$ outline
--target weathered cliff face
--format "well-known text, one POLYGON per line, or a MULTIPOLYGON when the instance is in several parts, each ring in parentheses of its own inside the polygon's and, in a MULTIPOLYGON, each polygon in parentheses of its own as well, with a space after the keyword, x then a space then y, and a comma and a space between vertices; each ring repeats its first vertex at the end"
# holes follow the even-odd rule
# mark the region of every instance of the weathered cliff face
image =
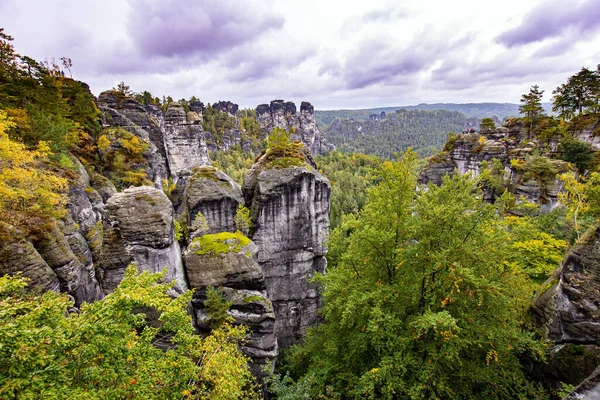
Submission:
POLYGON ((193 117, 189 120, 182 106, 177 103, 171 103, 168 107, 164 117, 164 137, 166 145, 169 165, 173 176, 178 177, 182 175, 183 171, 189 171, 194 167, 204 165, 210 165, 205 137, 206 133, 200 124, 200 120, 193 117))
POLYGON ((239 205, 244 203, 242 192, 240 186, 227 175, 214 167, 204 167, 196 168, 188 180, 185 190, 185 203, 187 207, 188 216, 191 226, 200 212, 204 216, 208 225, 208 229, 203 233, 235 232, 236 228, 234 221, 234 217, 239 205))
POLYGON ((600 119, 592 118, 583 125, 581 130, 578 134, 579 139, 591 145, 594 151, 600 151, 600 119))
POLYGON ((100 94, 98 101, 98 105, 103 114, 103 127, 120 127, 137 136, 149 144, 149 148, 144 155, 148 162, 146 169, 149 179, 154 182, 156 187, 160 187, 162 180, 171 177, 176 179, 194 166, 210 164, 205 137, 207 133, 201 127, 203 106, 202 102, 194 102, 194 107, 187 113, 179 103, 171 103, 163 114, 161 107, 154 105, 149 105, 145 107, 132 98, 120 98, 114 91, 107 91, 100 94))
POLYGON ((104 230, 104 237, 99 265, 102 272, 102 288, 107 293, 113 290, 121 280, 129 263, 135 262, 139 270, 144 271, 158 272, 166 267, 166 274, 165 279, 169 281, 175 280, 174 293, 181 293, 187 289, 187 285, 179 246, 174 239, 173 211, 172 204, 164 193, 157 189, 149 187, 135 187, 116 194, 110 198, 106 205, 103 222, 104 230))
MULTIPOLYGON (((554 345, 546 372, 555 381, 561 381, 576 385, 580 383, 600 365, 600 311, 600 230, 600 226, 592 235, 570 251, 559 268, 537 294, 532 308, 533 314, 543 336, 548 338, 554 345)), ((587 383, 587 390, 600 390, 600 381, 596 375, 594 384, 587 383)))
POLYGON ((259 248, 258 261, 265 276, 268 297, 272 301, 276 317, 275 330, 280 346, 284 347, 297 342, 307 327, 314 325, 318 318, 319 296, 316 284, 308 282, 315 272, 325 273, 326 263, 324 246, 329 226, 329 214, 330 184, 325 178, 308 166, 277 169, 269 169, 264 164, 264 155, 245 176, 243 188, 246 204, 250 206, 255 230, 252 238, 259 248))
POLYGON ((19 273, 24 277, 29 279, 29 285, 34 288, 45 291, 47 290, 60 291, 60 282, 56 274, 48 265, 38 252, 32 243, 23 239, 22 240, 6 241, 0 246, 0 276, 7 274, 12 275, 19 273))
POLYGON ((273 362, 278 354, 278 345, 274 330, 275 318, 272 305, 265 292, 265 282, 262 271, 256 260, 257 246, 247 238, 239 234, 209 234, 193 239, 185 251, 184 256, 190 287, 196 289, 192 303, 196 328, 207 332, 210 328, 210 317, 205 305, 206 298, 206 288, 210 286, 218 288, 224 300, 232 302, 232 306, 228 312, 236 324, 247 326, 250 331, 245 342, 240 349, 252 360, 250 366, 255 376, 264 377, 263 367, 268 362, 273 362))
POLYGON ((91 255, 85 241, 73 227, 69 228, 64 226, 62 231, 57 224, 48 230, 40 240, 34 242, 35 247, 40 255, 56 275, 60 284, 60 291, 70 294, 75 300, 76 307, 85 302, 93 302, 103 297, 95 275, 93 264, 89 261, 91 255), (73 248, 79 253, 80 258, 74 253, 73 248))
POLYGON ((148 178, 159 188, 162 180, 169 177, 169 169, 166 160, 166 155, 163 134, 158 122, 150 116, 144 107, 139 103, 133 99, 129 98, 120 99, 113 91, 107 91, 100 94, 98 98, 98 107, 103 112, 102 120, 102 124, 104 128, 117 127, 124 129, 137 137, 149 146, 143 157, 149 161, 145 167, 148 178))
MULTIPOLYGON (((538 144, 534 142, 527 142, 523 145, 527 135, 521 125, 517 124, 510 128, 502 127, 484 133, 458 134, 448 141, 442 151, 430 158, 428 163, 421 173, 418 182, 422 184, 432 183, 440 185, 445 174, 451 176, 455 173, 465 174, 469 173, 477 177, 480 173, 485 162, 490 169, 493 160, 497 160, 500 164, 503 171, 497 171, 502 177, 503 185, 518 198, 525 198, 529 201, 540 204, 544 210, 552 210, 558 203, 558 196, 563 188, 562 181, 555 177, 541 177, 527 170, 526 158, 535 154, 538 144)), ((569 168, 565 162, 560 160, 547 160, 557 172, 566 172, 569 168)), ((483 191, 487 201, 493 201, 503 191, 487 188, 483 191)))
POLYGON ((302 102, 299 116, 296 112, 296 105, 292 102, 285 102, 282 100, 272 100, 270 105, 264 104, 259 105, 256 109, 258 121, 267 133, 276 127, 293 131, 293 138, 302 141, 308 147, 312 154, 324 154, 334 149, 334 147, 326 142, 325 135, 320 131, 314 118, 314 108, 309 102, 302 102))

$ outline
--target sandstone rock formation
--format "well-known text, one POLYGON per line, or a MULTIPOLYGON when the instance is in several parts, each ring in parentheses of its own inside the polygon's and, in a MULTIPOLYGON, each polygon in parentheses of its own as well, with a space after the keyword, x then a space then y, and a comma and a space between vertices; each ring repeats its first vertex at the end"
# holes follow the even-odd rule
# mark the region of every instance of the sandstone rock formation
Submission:
POLYGON ((323 273, 326 267, 325 250, 324 245, 329 226, 329 212, 330 186, 328 180, 308 166, 274 169, 265 165, 264 155, 245 176, 243 190, 246 202, 250 207, 255 228, 252 238, 259 248, 258 261, 265 275, 268 297, 272 301, 276 318, 275 330, 280 346, 285 347, 296 342, 309 326, 314 325, 318 318, 319 296, 316 285, 308 280, 317 272, 323 273))
POLYGON ((205 166, 205 167, 196 168, 188 180, 185 191, 185 199, 190 225, 196 218, 198 213, 202 213, 208 224, 208 230, 202 233, 234 232, 236 230, 234 219, 238 206, 244 203, 242 192, 240 186, 227 175, 221 171, 214 168, 205 166))
POLYGON ((135 262, 139 270, 145 271, 158 272, 166 268, 165 280, 170 281, 175 280, 174 293, 182 293, 187 287, 179 246, 174 239, 173 209, 170 201, 162 191, 149 187, 135 187, 116 194, 110 198, 106 205, 103 223, 104 227, 104 238, 99 266, 102 271, 102 288, 107 293, 115 289, 122 278, 128 263, 135 262))
POLYGON ((149 145, 149 147, 145 155, 148 161, 148 165, 146 171, 149 179, 154 182, 156 186, 160 187, 161 181, 169 177, 169 169, 166 162, 166 154, 162 130, 158 122, 154 119, 152 119, 144 107, 132 98, 121 98, 113 91, 107 91, 100 94, 98 98, 98 107, 103 112, 102 121, 103 127, 118 127, 127 131, 136 136, 149 145))
POLYGON ((19 273, 24 277, 29 279, 29 285, 34 288, 46 291, 47 290, 60 291, 60 283, 56 274, 48 265, 35 248, 32 243, 23 239, 16 241, 4 242, 0 247, 0 276, 7 274, 12 275, 19 273))
POLYGON ((296 105, 292 102, 285 102, 282 100, 272 100, 270 105, 264 104, 259 105, 256 109, 258 121, 266 132, 270 132, 273 128, 278 127, 293 131, 293 138, 301 141, 306 144, 312 154, 324 154, 335 149, 332 145, 327 144, 324 134, 319 129, 314 118, 314 108, 309 102, 302 102, 299 116, 296 112, 296 105))
POLYGON ((252 360, 250 367, 255 376, 260 377, 264 376, 263 366, 269 361, 273 362, 278 354, 278 346, 274 331, 275 318, 271 302, 267 297, 265 291, 265 282, 262 271, 256 260, 257 246, 241 233, 222 232, 215 234, 209 234, 194 238, 184 253, 184 257, 189 280, 190 287, 196 289, 192 303, 194 311, 196 327, 201 330, 210 330, 210 317, 205 306, 207 286, 218 287, 225 301, 231 301, 232 305, 228 313, 232 316, 235 323, 246 326, 250 329, 246 342, 241 346, 241 350, 252 360))
MULTIPOLYGON (((56 275, 60 284, 60 291, 70 294, 75 300, 75 305, 78 306, 84 302, 92 302, 102 298, 100 287, 96 279, 95 272, 92 264, 88 262, 85 266, 80 259, 73 251, 63 232, 55 225, 50 228, 41 239, 34 243, 35 247, 40 255, 56 275)), ((83 246, 85 243, 78 242, 83 246)))
POLYGON ((194 121, 188 122, 187 116, 182 106, 178 103, 170 103, 164 117, 164 137, 166 145, 169 166, 173 176, 177 177, 182 173, 179 171, 188 171, 197 166, 210 164, 205 137, 205 133, 198 121, 194 121))
MULTIPOLYGON (((556 177, 541 177, 526 171, 526 159, 534 154, 539 145, 534 142, 528 142, 523 145, 527 135, 521 125, 515 125, 510 128, 502 127, 485 133, 457 134, 447 142, 443 150, 429 159, 428 163, 421 173, 418 181, 422 184, 433 183, 440 186, 443 176, 458 173, 463 174, 470 173, 474 176, 478 176, 485 161, 490 168, 492 160, 498 160, 504 170, 504 186, 519 199, 524 196, 528 201, 540 204, 544 210, 552 210, 558 203, 558 195, 563 188, 562 182, 556 177)), ((549 160, 556 172, 566 172, 569 168, 566 162, 559 160, 549 160)), ((484 193, 486 200, 492 201, 503 191, 495 191, 485 188, 484 193)))
MULTIPOLYGON (((546 373, 556 381, 561 381, 576 385, 580 383, 600 365, 600 315, 599 311, 600 305, 600 226, 593 234, 571 250, 564 260, 561 266, 544 285, 534 300, 533 313, 542 335, 547 338, 554 344, 546 373)), ((600 380, 596 378, 594 387, 600 391, 600 380)))

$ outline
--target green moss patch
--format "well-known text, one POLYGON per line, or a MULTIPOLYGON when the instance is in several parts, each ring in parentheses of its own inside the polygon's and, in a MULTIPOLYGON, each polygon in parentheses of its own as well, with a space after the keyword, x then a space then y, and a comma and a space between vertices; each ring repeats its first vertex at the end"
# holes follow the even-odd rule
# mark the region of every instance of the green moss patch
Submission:
POLYGON ((218 169, 214 167, 210 166, 200 166, 198 167, 194 167, 192 170, 192 178, 195 179, 199 179, 204 178, 216 181, 220 181, 217 175, 218 169))
POLYGON ((250 243, 250 239, 238 230, 234 233, 228 232, 222 232, 215 234, 207 234, 193 240, 193 244, 200 248, 194 254, 215 256, 219 254, 226 254, 232 252, 239 252, 242 248, 250 243))

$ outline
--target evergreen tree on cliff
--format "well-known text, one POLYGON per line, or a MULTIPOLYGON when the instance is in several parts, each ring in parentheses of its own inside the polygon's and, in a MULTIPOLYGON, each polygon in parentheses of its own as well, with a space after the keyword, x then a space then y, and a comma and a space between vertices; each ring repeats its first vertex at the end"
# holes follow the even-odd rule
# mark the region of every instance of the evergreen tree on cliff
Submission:
POLYGON ((521 105, 519 108, 519 112, 525 115, 529 124, 528 134, 528 138, 531 138, 531 134, 533 129, 534 123, 541 118, 544 114, 544 110, 541 101, 544 92, 542 89, 540 92, 538 85, 533 85, 530 89, 529 93, 523 94, 520 101, 521 105))

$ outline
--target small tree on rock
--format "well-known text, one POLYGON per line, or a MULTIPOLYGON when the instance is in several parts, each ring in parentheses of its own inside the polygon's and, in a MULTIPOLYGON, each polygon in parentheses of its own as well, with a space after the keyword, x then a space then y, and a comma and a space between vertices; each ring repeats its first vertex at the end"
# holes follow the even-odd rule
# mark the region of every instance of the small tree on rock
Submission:
POLYGON ((533 85, 530 90, 528 94, 523 94, 520 101, 521 105, 519 108, 519 112, 525 115, 529 123, 528 135, 528 139, 530 139, 534 124, 538 120, 544 115, 544 109, 542 105, 541 100, 544 92, 542 89, 540 92, 538 85, 533 85))

